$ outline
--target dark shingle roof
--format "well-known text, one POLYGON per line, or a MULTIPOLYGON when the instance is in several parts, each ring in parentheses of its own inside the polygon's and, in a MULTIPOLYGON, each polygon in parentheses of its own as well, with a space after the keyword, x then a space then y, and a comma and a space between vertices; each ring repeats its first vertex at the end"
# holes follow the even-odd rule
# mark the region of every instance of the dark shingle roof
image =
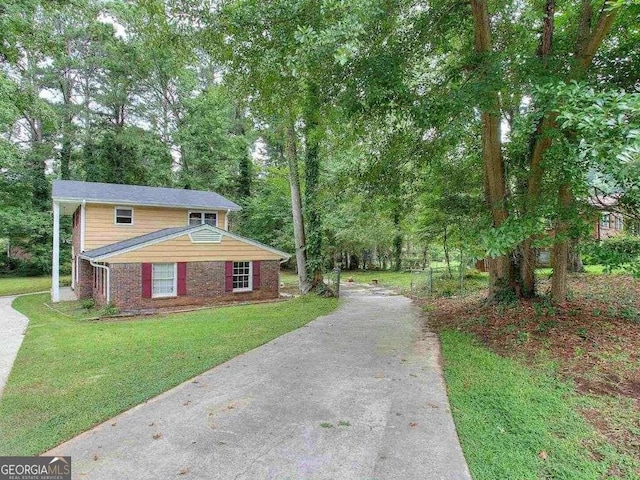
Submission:
POLYGON ((73 200, 95 202, 119 203, 129 205, 144 205, 214 209, 218 208, 233 210, 240 210, 240 206, 218 194, 214 192, 157 187, 140 186, 64 180, 54 180, 52 191, 52 198, 60 200, 73 200))
POLYGON ((200 225, 190 226, 166 228, 147 234, 97 248, 83 253, 80 255, 91 260, 115 253, 116 252, 137 246, 150 241, 158 240, 176 234, 189 231, 200 227, 200 225))

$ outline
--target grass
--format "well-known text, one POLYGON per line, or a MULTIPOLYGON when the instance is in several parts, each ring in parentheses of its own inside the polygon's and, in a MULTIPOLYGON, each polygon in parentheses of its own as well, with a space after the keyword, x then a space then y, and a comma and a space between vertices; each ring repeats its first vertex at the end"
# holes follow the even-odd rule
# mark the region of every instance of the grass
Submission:
POLYGON ((455 422, 468 465, 475 480, 503 478, 531 479, 550 478, 573 479, 603 479, 614 473, 623 478, 636 478, 638 465, 631 457, 620 453, 606 443, 577 411, 581 399, 570 386, 544 373, 530 370, 514 360, 501 357, 478 344, 471 335, 447 329, 441 333, 445 375, 455 422))
MULTIPOLYGON (((584 265, 584 273, 592 275, 600 275, 607 274, 604 265, 584 265)), ((553 268, 549 267, 536 268, 536 273, 540 276, 550 276, 552 273, 552 269, 553 268)), ((624 274, 625 272, 621 270, 616 271, 610 273, 612 274, 624 274)))
MULTIPOLYGON (((50 290, 51 286, 51 276, 27 277, 4 276, 0 278, 0 296, 5 296, 39 292, 50 290)), ((61 285, 70 285, 71 277, 69 276, 61 276, 60 279, 61 285)))
POLYGON ((84 321, 64 316, 47 308, 43 303, 49 299, 46 295, 30 295, 15 299, 14 307, 29 317, 30 323, 10 377, 0 402, 0 455, 31 455, 40 453, 113 416, 244 352, 248 351, 335 309, 338 301, 314 296, 301 297, 287 302, 208 309, 186 313, 122 321, 84 321))

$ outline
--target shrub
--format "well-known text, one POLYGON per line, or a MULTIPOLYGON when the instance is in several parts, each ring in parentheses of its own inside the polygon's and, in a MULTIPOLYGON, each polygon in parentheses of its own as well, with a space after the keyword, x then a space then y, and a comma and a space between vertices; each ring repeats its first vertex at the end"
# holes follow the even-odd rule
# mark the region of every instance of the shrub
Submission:
POLYGON ((105 317, 110 316, 114 316, 118 314, 119 310, 113 303, 109 303, 102 308, 99 313, 100 315, 105 317))
POLYGON ((91 298, 87 299, 85 299, 80 301, 80 305, 83 309, 88 310, 92 309, 95 305, 95 300, 91 298))
POLYGON ((621 235, 600 241, 583 245, 582 249, 586 263, 604 264, 606 273, 616 269, 623 270, 629 272, 635 276, 640 278, 640 237, 625 235, 621 235))

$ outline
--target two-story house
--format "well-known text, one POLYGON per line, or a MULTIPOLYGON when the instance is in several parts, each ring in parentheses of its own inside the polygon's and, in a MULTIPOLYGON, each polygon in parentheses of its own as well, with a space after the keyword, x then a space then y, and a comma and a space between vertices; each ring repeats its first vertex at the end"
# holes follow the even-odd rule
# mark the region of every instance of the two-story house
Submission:
POLYGON ((164 307, 277 298, 279 294, 279 279, 280 263, 290 258, 288 254, 228 231, 228 213, 240 210, 238 205, 213 192, 75 181, 58 180, 53 182, 53 264, 52 301, 57 302, 60 298, 59 279, 60 215, 72 215, 72 287, 79 299, 92 298, 99 304, 113 304, 122 310, 152 309, 164 307))

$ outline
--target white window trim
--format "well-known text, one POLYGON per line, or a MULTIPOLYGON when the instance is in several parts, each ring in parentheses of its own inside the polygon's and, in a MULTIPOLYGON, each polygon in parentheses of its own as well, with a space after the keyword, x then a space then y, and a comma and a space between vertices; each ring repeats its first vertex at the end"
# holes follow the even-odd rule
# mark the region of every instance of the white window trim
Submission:
POLYGON ((615 219, 615 229, 618 230, 623 230, 624 226, 624 224, 623 217, 619 216, 616 216, 615 219))
POLYGON ((241 261, 232 261, 232 282, 233 284, 234 276, 233 271, 235 267, 234 263, 249 263, 249 271, 248 275, 249 277, 248 281, 249 286, 246 288, 234 288, 233 293, 245 292, 249 292, 253 291, 253 261, 239 260, 241 261))
POLYGON ((121 226, 133 226, 134 224, 134 209, 133 207, 123 206, 117 206, 115 207, 114 208, 114 225, 121 226), (118 223, 117 220, 117 211, 118 209, 125 210, 130 210, 131 212, 131 223, 118 223))
POLYGON ((157 264, 169 264, 173 262, 158 262, 156 263, 152 263, 151 272, 152 272, 151 285, 152 298, 172 298, 178 296, 177 291, 177 263, 173 263, 174 272, 173 279, 173 293, 167 294, 154 294, 154 283, 153 266, 157 264))
POLYGON ((219 216, 219 212, 218 211, 196 210, 188 210, 187 215, 187 221, 186 223, 188 227, 190 224, 190 217, 192 213, 196 213, 200 214, 201 218, 201 222, 200 225, 204 225, 204 214, 215 214, 216 216, 216 221, 214 227, 218 227, 219 216))

